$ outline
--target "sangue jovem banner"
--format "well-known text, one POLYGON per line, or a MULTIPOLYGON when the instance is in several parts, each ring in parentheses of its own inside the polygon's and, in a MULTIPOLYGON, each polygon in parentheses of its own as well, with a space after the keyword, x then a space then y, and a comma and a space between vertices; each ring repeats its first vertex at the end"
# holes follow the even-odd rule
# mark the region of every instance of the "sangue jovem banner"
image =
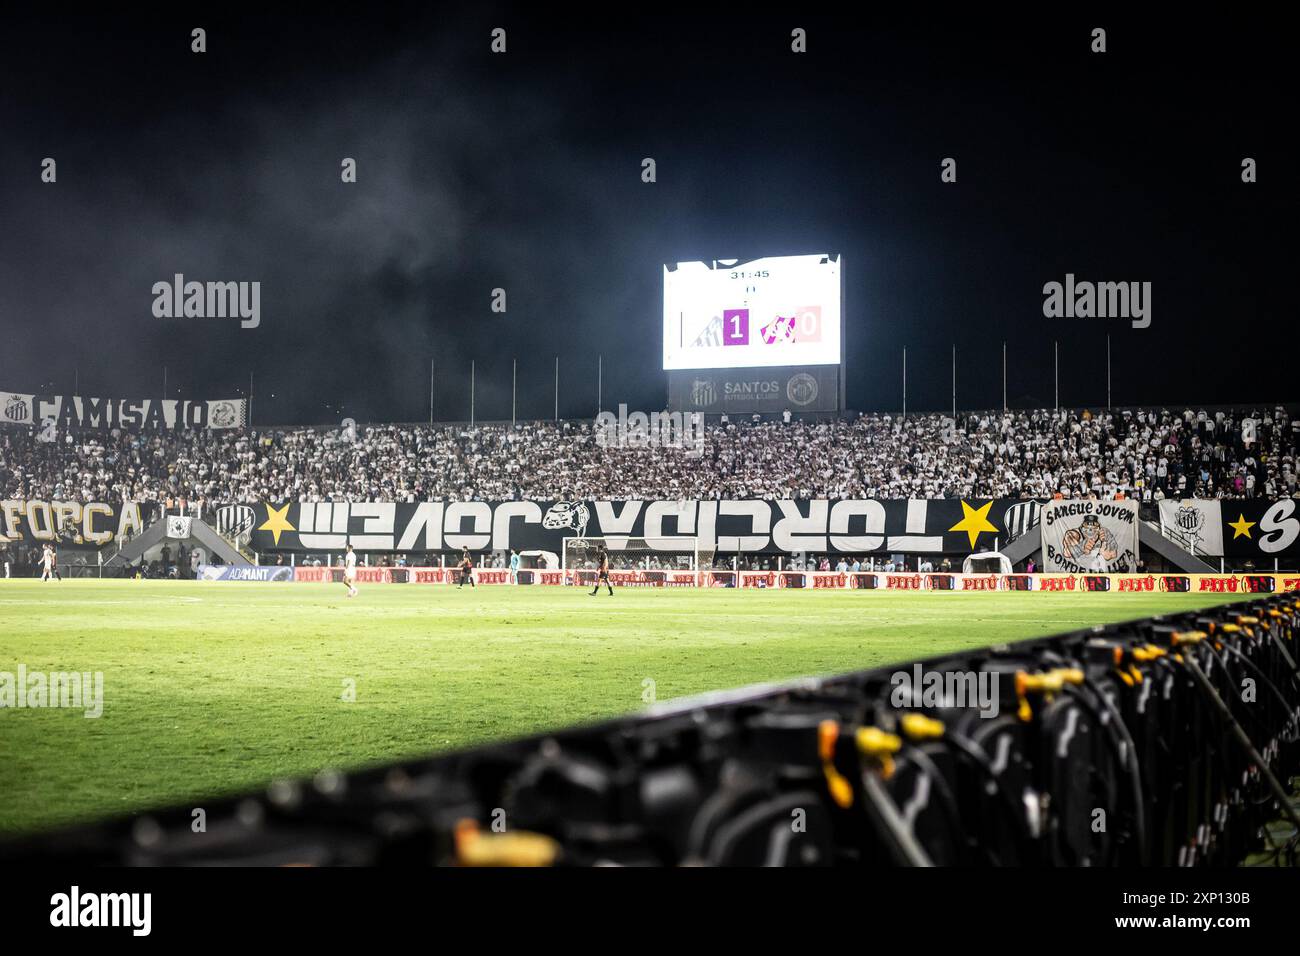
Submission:
POLYGON ((1047 572, 1086 573, 1128 573, 1137 570, 1139 529, 1137 502, 1129 500, 1053 500, 1044 504, 1039 512, 1042 539, 1043 570, 1047 572))

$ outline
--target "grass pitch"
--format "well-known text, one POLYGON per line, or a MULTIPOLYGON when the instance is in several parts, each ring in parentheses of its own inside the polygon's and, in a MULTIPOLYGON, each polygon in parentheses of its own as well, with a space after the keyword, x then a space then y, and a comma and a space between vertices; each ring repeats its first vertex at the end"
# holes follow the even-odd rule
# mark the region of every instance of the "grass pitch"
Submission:
POLYGON ((0 580, 0 672, 103 672, 103 713, 95 720, 73 709, 0 709, 0 832, 36 829, 247 789, 274 778, 400 759, 632 712, 646 706, 647 678, 658 701, 757 682, 860 669, 971 647, 1222 602, 1225 597, 1179 594, 936 593, 659 589, 617 589, 614 598, 566 588, 362 585, 359 598, 347 599, 342 585, 170 582, 0 580))

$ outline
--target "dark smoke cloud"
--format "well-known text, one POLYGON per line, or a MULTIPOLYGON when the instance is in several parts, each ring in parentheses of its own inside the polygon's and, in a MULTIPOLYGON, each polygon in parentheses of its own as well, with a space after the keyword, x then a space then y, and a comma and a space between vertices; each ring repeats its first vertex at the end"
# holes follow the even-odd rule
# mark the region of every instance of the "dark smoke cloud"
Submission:
POLYGON ((468 418, 469 361, 476 361, 476 416, 509 418, 511 360, 518 358, 520 417, 552 415, 554 355, 561 355, 561 415, 595 412, 597 355, 603 356, 605 405, 661 406, 659 264, 669 259, 829 250, 845 254, 851 405, 897 408, 902 348, 908 347, 911 408, 948 406, 950 345, 958 344, 960 405, 1001 403, 1001 341, 1011 343, 1011 400, 1051 404, 1051 342, 1062 340, 1064 402, 1101 402, 1105 333, 1112 333, 1125 402, 1282 398, 1280 382, 1252 376, 1249 355, 1221 354, 1215 375, 1187 375, 1225 325, 1262 340, 1290 319, 1281 239, 1296 204, 1280 187, 1278 113, 1270 107, 1272 58, 1256 56, 1262 76, 1251 99, 1229 97, 1233 66, 1269 40, 1226 32, 1215 64, 1184 56, 1168 31, 1140 30, 1104 65, 1071 51, 1068 24, 1023 37, 1003 26, 888 26, 856 41, 831 18, 807 21, 818 55, 790 56, 785 20, 646 16, 639 30, 500 7, 477 12, 414 8, 373 18, 210 18, 208 54, 188 53, 188 21, 100 19, 73 25, 21 20, 2 42, 6 97, 0 101, 0 387, 122 395, 158 395, 166 366, 171 394, 209 398, 242 392, 255 373, 258 422, 420 420, 428 416, 430 361, 435 363, 438 418, 468 418), (1084 323, 1049 328, 1041 314, 1041 284, 1066 273, 1155 283, 1155 321, 1150 335, 1084 323), (192 279, 261 281, 262 327, 243 331, 234 320, 159 320, 150 314, 152 284, 179 272, 192 279), (1258 154, 1269 178, 1244 194, 1234 169, 1243 154, 1258 154), (510 28, 511 53, 493 59, 486 38, 498 22, 510 28), (938 186, 938 158, 959 157, 959 185, 938 186), (48 154, 60 162, 57 186, 38 183, 38 162, 48 154), (638 180, 642 156, 656 157, 660 181, 649 187, 638 180), (358 160, 358 184, 338 181, 343 156, 358 160), (493 288, 507 289, 508 314, 488 310, 493 288))

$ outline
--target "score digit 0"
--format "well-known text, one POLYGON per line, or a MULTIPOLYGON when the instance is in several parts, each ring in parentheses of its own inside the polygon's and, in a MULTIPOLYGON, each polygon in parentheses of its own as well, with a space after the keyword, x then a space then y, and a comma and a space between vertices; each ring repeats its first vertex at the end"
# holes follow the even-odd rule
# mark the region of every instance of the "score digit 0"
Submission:
POLYGON ((822 318, 820 306, 809 306, 799 309, 796 329, 797 333, 796 341, 801 343, 808 342, 820 342, 822 338, 822 318))

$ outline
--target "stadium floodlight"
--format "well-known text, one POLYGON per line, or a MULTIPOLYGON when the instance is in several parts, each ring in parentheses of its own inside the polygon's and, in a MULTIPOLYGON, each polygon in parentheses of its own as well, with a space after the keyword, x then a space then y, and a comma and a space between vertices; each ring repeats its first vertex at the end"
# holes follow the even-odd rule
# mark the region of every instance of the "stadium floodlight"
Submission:
POLYGON ((703 546, 697 536, 671 536, 645 537, 622 535, 601 536, 566 536, 561 558, 564 584, 592 585, 596 580, 599 550, 603 546, 608 555, 611 574, 616 575, 615 583, 652 585, 700 585, 700 569, 711 567, 715 551, 712 547, 703 546), (631 578, 618 572, 633 572, 631 578))

